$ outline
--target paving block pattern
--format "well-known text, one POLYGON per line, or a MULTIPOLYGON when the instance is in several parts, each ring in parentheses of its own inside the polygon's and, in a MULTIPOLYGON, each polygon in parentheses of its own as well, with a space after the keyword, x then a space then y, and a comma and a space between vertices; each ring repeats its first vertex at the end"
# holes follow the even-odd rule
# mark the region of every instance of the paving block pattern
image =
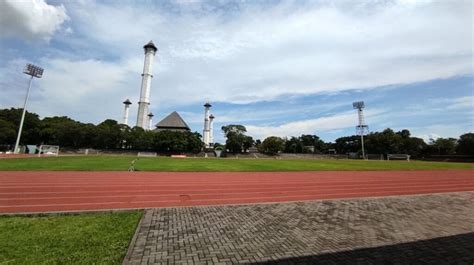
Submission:
POLYGON ((183 208, 164 208, 147 210, 139 228, 136 239, 123 264, 276 264, 457 264, 474 264, 474 192, 457 193, 358 199, 333 200, 306 202, 228 206, 207 206, 183 208))

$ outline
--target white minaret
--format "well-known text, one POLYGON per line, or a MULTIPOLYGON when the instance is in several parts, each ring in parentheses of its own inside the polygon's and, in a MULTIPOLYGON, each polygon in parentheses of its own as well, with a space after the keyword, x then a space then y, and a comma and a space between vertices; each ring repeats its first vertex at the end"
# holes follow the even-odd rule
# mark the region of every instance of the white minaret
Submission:
POLYGON ((213 122, 215 117, 212 113, 209 117, 210 122, 209 120, 210 126, 209 124, 210 132, 209 141, 210 145, 213 145, 214 144, 213 131, 213 122))
POLYGON ((123 123, 123 124, 128 125, 129 111, 131 103, 132 104, 129 99, 127 99, 123 102, 124 106, 123 123))
POLYGON ((148 115, 149 126, 149 130, 152 130, 153 128, 153 123, 152 119, 154 115, 150 112, 148 115))
POLYGON ((210 125, 209 114, 209 110, 212 105, 208 102, 205 105, 204 103, 205 111, 204 125, 203 136, 203 141, 205 145, 205 146, 207 149, 210 145, 210 125))
POLYGON ((144 129, 148 129, 149 121, 147 117, 149 104, 151 79, 153 78, 152 72, 152 68, 153 60, 157 50, 156 46, 151 41, 143 47, 145 52, 145 58, 142 76, 142 80, 140 97, 138 109, 137 122, 136 126, 140 127, 144 129))

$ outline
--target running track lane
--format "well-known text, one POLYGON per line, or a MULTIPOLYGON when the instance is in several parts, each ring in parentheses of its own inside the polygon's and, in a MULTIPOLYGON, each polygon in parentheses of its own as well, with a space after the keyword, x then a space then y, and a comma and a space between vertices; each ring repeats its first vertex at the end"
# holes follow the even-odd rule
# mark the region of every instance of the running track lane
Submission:
POLYGON ((474 170, 452 170, 450 171, 406 171, 326 172, 167 172, 0 172, 0 213, 26 213, 68 211, 80 211, 118 209, 166 207, 204 205, 239 204, 346 198, 370 197, 468 191, 474 191, 474 170))

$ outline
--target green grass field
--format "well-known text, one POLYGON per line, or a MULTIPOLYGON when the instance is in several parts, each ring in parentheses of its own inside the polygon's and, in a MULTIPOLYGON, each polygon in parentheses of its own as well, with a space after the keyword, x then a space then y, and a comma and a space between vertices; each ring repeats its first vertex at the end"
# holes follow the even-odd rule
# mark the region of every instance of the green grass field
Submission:
MULTIPOLYGON (((436 170, 459 169, 474 169, 474 163, 422 162, 424 161, 373 161, 351 160, 314 160, 292 159, 231 159, 201 158, 188 158, 184 159, 176 158, 160 157, 158 158, 140 158, 137 162, 135 168, 141 171, 229 171, 316 171, 343 170, 343 171, 362 170, 436 170)), ((125 156, 83 156, 81 157, 65 157, 31 158, 0 159, 0 171, 42 170, 61 171, 126 171, 131 163, 137 157, 125 156)))
POLYGON ((127 212, 95 213, 72 215, 17 216, 0 216, 0 264, 120 264, 126 253, 130 241, 142 214, 141 210, 127 212))

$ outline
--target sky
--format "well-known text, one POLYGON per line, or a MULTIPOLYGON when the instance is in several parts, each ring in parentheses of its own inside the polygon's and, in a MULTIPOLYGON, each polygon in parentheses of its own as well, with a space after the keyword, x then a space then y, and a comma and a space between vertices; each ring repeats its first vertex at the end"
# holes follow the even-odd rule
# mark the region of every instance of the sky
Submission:
POLYGON ((42 116, 68 116, 78 121, 96 124, 109 118, 121 121, 123 112, 123 101, 128 98, 132 101, 129 123, 134 125, 136 118, 144 56, 143 46, 152 39, 158 48, 154 61, 150 105, 156 122, 177 110, 194 131, 203 132, 204 104, 208 100, 213 105, 211 111, 215 117, 214 137, 217 142, 225 142, 220 126, 241 123, 256 140, 275 135, 282 137, 316 134, 326 141, 354 134, 358 116, 351 102, 365 101, 365 119, 371 132, 391 128, 395 130, 409 129, 413 135, 425 139, 440 137, 455 137, 474 130, 474 65, 473 0, 358 0, 218 1, 178 0, 174 1, 14 0, 2 0, 0 6, 0 108, 22 107, 29 77, 22 73, 25 63, 32 63, 45 68, 43 78, 34 80, 27 109, 42 116))

